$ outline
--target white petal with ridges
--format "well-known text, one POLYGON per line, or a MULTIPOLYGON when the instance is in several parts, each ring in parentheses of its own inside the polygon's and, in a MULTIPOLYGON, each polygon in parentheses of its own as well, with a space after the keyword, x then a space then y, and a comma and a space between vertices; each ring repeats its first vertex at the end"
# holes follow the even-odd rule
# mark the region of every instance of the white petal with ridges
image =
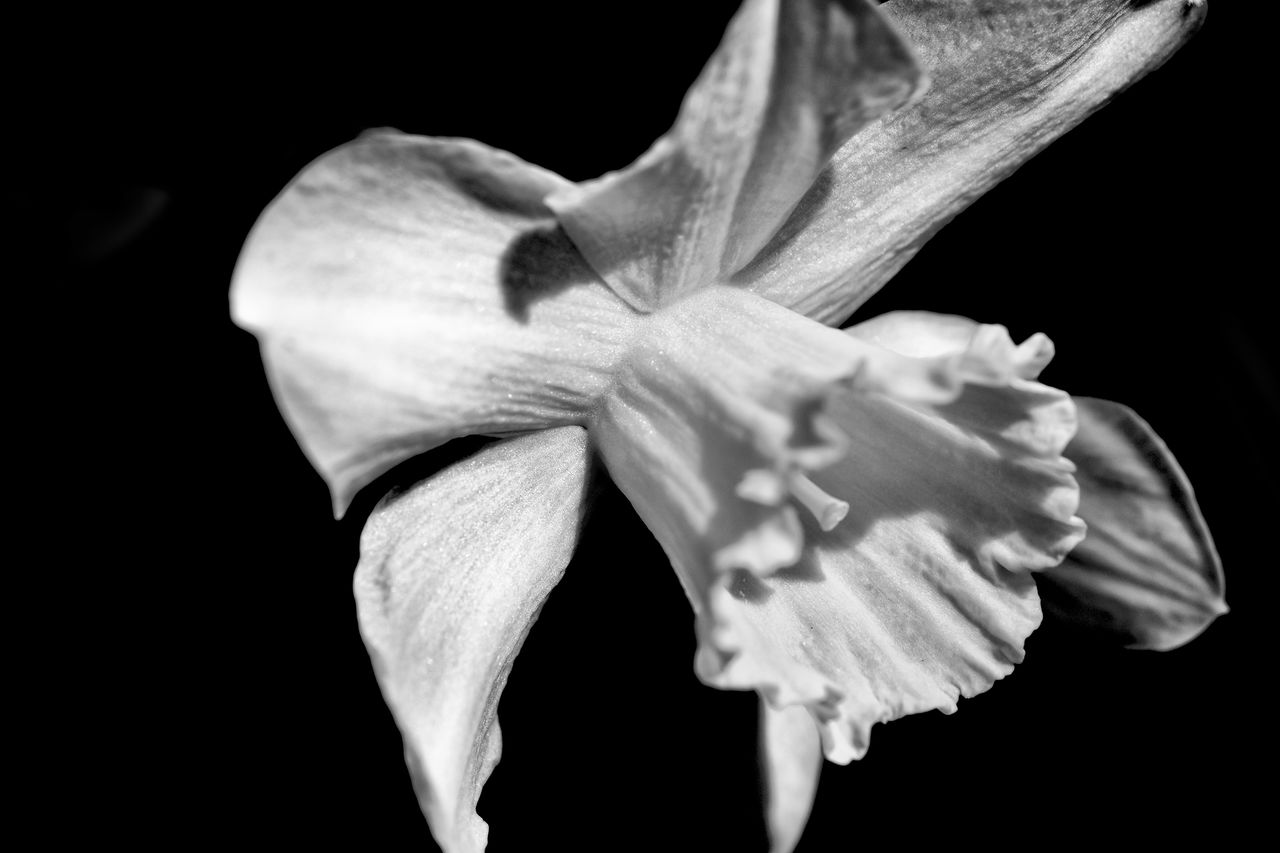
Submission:
POLYGON ((795 563, 802 551, 801 514, 814 513, 822 525, 830 526, 846 510, 839 494, 824 488, 816 472, 840 459, 849 440, 823 410, 838 393, 882 394, 923 405, 953 401, 968 381, 999 367, 982 351, 936 359, 905 358, 810 320, 745 291, 723 286, 707 288, 645 318, 590 426, 612 476, 665 549, 696 602, 716 574, 740 568, 761 576, 795 563))
POLYGON ((506 154, 467 140, 430 139, 383 131, 368 134, 321 157, 301 173, 264 212, 247 241, 236 268, 232 298, 235 320, 258 335, 277 399, 304 449, 329 483, 339 512, 361 486, 400 461, 458 435, 510 433, 578 422, 608 381, 611 368, 629 333, 634 313, 616 298, 583 261, 541 200, 568 182, 506 154))
POLYGON ((976 327, 966 352, 943 355, 964 380, 950 401, 932 403, 896 398, 889 392, 843 391, 830 397, 826 413, 849 438, 843 459, 811 475, 820 488, 849 502, 849 516, 828 533, 806 519, 804 553, 798 564, 760 579, 740 572, 723 576, 709 588, 700 626, 699 675, 716 686, 759 689, 774 705, 805 704, 822 724, 826 757, 842 763, 864 754, 873 723, 929 709, 954 710, 957 698, 983 692, 1022 658, 1024 640, 1041 619, 1035 584, 1027 572, 1055 566, 1083 536, 1084 526, 1074 515, 1078 495, 1070 463, 1060 456, 1074 429, 1074 410, 1067 395, 1019 376, 1026 355, 1044 347, 1016 348, 999 327, 976 327))
MULTIPOLYGON (((1039 577, 1046 611, 1059 620, 1085 625, 1095 632, 1109 634, 1134 648, 1170 649, 1190 641, 1226 610, 1222 568, 1210 533, 1196 503, 1192 488, 1171 452, 1151 427, 1129 408, 1109 401, 1076 397, 1078 430, 1062 454, 1076 465, 1080 497, 1078 513, 1088 526, 1089 534, 1060 564, 1039 577)), ((860 323, 851 332, 907 356, 942 355, 959 351, 980 326, 967 318, 921 312, 891 312, 860 323)), ((1020 356, 1020 375, 1035 376, 1053 354, 1051 345, 1039 352, 1027 351, 1020 356)))
POLYGON ((629 168, 556 194, 550 201, 569 234, 610 286, 640 310, 651 310, 741 269, 775 232, 839 145, 874 119, 905 102, 919 87, 923 78, 908 49, 868 0, 747 0, 730 25, 720 47, 688 93, 673 129, 629 168))
POLYGON ((488 828, 475 812, 476 800, 502 749, 495 712, 515 657, 546 596, 562 575, 577 539, 590 456, 584 430, 569 426, 495 443, 401 494, 386 498, 368 519, 361 542, 361 560, 354 580, 359 623, 385 698, 401 730, 411 777, 433 834, 445 853, 477 853, 485 848, 488 828))
MULTIPOLYGON (((956 0, 893 0, 881 9, 913 47, 932 82, 922 99, 870 126, 842 146, 768 246, 733 281, 824 322, 839 324, 900 269, 935 231, 1009 173, 1143 75, 1159 66, 1194 32, 1204 17, 1205 6, 1181 0, 956 0)), ((1103 204, 1106 187, 1093 187, 1103 204)))
POLYGON ((1102 399, 1076 398, 1080 428, 1065 454, 1077 465, 1081 492, 1080 514, 1089 526, 1089 536, 1042 579, 1046 607, 1054 616, 1113 635, 1131 647, 1164 650, 1175 648, 1198 636, 1216 617, 1226 612, 1223 571, 1213 540, 1196 503, 1191 486, 1174 457, 1149 425, 1128 408, 1102 399))

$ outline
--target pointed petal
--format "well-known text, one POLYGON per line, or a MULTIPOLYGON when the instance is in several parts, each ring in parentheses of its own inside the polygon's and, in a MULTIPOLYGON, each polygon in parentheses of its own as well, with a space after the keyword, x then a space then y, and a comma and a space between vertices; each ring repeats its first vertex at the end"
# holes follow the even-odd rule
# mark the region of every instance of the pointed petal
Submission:
POLYGON ((683 293, 718 281, 745 265, 770 238, 840 144, 876 118, 905 102, 923 81, 907 47, 868 0, 747 0, 731 23, 721 45, 687 95, 673 129, 628 169, 556 194, 549 200, 563 226, 594 267, 623 298, 642 311, 660 307, 683 293))
POLYGON ((496 710, 512 663, 547 594, 562 575, 576 541, 589 459, 585 431, 570 426, 496 443, 405 492, 384 500, 370 517, 362 537, 361 558, 354 585, 361 629, 387 702, 401 730, 411 776, 431 830, 445 853, 475 853, 484 849, 489 828, 475 813, 476 798, 502 752, 496 710))
POLYGON ((1041 0, 1032 3, 1009 0, 895 0, 882 10, 913 46, 931 77, 930 91, 918 102, 870 126, 843 146, 757 260, 736 276, 733 281, 826 323, 838 324, 903 266, 934 232, 985 191, 1138 78, 1157 67, 1193 33, 1204 17, 1205 5, 1181 0, 1041 0))
POLYGON ((236 269, 232 298, 235 320, 258 335, 277 399, 305 451, 330 484, 339 513, 361 486, 403 459, 458 435, 507 433, 577 422, 606 383, 633 316, 598 280, 557 225, 541 199, 568 183, 512 156, 466 140, 441 140, 377 131, 328 153, 304 170, 263 213, 245 245, 236 269))
POLYGON ((848 502, 849 516, 830 532, 805 519, 806 550, 799 564, 766 578, 729 574, 708 591, 705 617, 700 622, 699 675, 716 686, 759 689, 776 705, 804 703, 822 724, 826 757, 843 764, 865 753, 873 723, 931 709, 955 710, 957 698, 985 691, 1023 658, 1023 642, 1041 618, 1031 571, 1055 566, 1084 535, 1083 523, 1074 516, 1078 496, 1071 463, 1060 456, 1074 429, 1074 411, 1068 395, 1019 376, 1024 354, 999 327, 976 327, 965 353, 954 354, 968 381, 953 401, 933 404, 853 391, 832 395, 827 412, 850 440, 846 457, 812 476, 821 489, 848 502))
POLYGON ((1226 612, 1223 573, 1213 540, 1196 503, 1190 483, 1162 440, 1129 408, 1102 399, 1076 398, 1081 427, 1065 454, 1077 464, 1082 493, 1080 513, 1089 526, 1089 534, 1061 564, 1040 579, 1047 612, 1110 633, 1132 647, 1165 650, 1179 646, 1199 635, 1216 617, 1226 612))
POLYGON ((770 837, 770 853, 791 853, 801 837, 811 811, 821 773, 822 747, 818 728, 810 712, 802 706, 775 708, 761 698, 761 751, 766 799, 766 822, 770 837))
POLYGON ((848 440, 822 410, 834 393, 850 390, 921 403, 952 401, 967 381, 986 381, 987 372, 1004 370, 1003 355, 977 351, 939 359, 912 359, 869 345, 742 290, 716 285, 646 317, 592 423, 592 432, 613 478, 667 552, 694 601, 700 601, 714 574, 739 569, 763 575, 794 563, 802 554, 801 510, 813 513, 825 528, 837 523, 846 507, 807 477, 841 457, 848 440))

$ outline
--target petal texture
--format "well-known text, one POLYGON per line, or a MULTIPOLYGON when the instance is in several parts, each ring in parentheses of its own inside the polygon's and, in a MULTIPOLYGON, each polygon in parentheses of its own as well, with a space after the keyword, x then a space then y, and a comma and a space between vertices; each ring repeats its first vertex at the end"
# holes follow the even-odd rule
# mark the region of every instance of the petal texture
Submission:
POLYGON ((630 303, 641 310, 652 310, 689 291, 719 281, 748 262, 780 226, 838 146, 869 122, 906 101, 923 80, 910 51, 867 0, 747 0, 731 23, 722 44, 688 94, 673 129, 628 169, 556 194, 549 200, 567 231, 599 273, 630 303))
POLYGON ((760 712, 761 726, 761 758, 766 800, 766 822, 770 838, 770 853, 791 853, 800 839, 811 811, 821 774, 822 747, 818 729, 811 714, 803 706, 773 707, 762 699, 760 712))
MULTIPOLYGON (((1137 648, 1170 649, 1190 641, 1225 611, 1223 573, 1213 540, 1196 503, 1191 485, 1164 443, 1136 413, 1120 404, 1077 396, 1078 430, 1063 454, 1076 465, 1080 496, 1079 516, 1088 524, 1089 535, 1058 565, 1038 577, 1045 610, 1060 620, 1085 625, 1137 648)), ((892 312, 858 324, 852 331, 860 337, 906 355, 933 356, 960 351, 980 326, 967 318, 921 312, 892 312)), ((1038 354, 1026 349, 1021 358, 1023 375, 1035 376, 1053 353, 1047 341, 1038 354)))
POLYGON ((500 756, 501 740, 495 711, 515 657, 547 594, 562 575, 576 541, 590 454, 584 430, 569 426, 497 443, 378 506, 365 527, 354 585, 360 625, 385 697, 401 730, 411 777, 433 834, 445 853, 473 853, 484 849, 489 829, 474 811, 480 790, 500 756))
POLYGON ((1041 582, 1046 608, 1056 616, 1110 633, 1132 647, 1165 650, 1180 646, 1200 634, 1216 617, 1226 612, 1222 569, 1213 541, 1195 500, 1191 486, 1169 450, 1149 426, 1129 408, 1103 400, 1076 397, 1080 428, 1065 454, 1076 463, 1081 490, 1080 514, 1089 525, 1089 534, 1059 566, 1044 575, 1041 582))
POLYGON ((403 459, 458 435, 507 433, 577 422, 607 382, 610 369, 628 335, 633 313, 598 280, 560 229, 541 199, 569 184, 508 154, 469 141, 432 139, 378 131, 326 154, 302 172, 265 211, 251 233, 237 265, 232 297, 235 320, 258 335, 277 400, 310 459, 328 480, 340 513, 361 486, 403 459))
POLYGON ((991 367, 981 353, 938 359, 910 359, 865 343, 746 292, 715 285, 646 317, 590 427, 612 476, 665 549, 694 600, 700 600, 713 575, 737 569, 763 575, 797 562, 802 551, 801 510, 813 514, 823 528, 836 524, 848 507, 819 488, 808 475, 840 459, 849 440, 822 410, 836 392, 882 393, 907 401, 941 402, 953 399, 966 379, 991 367))
POLYGON ((911 44, 931 78, 931 88, 918 102, 868 127, 841 148, 773 240, 733 281, 824 322, 838 324, 908 261, 939 227, 1022 163, 1134 81, 1158 66, 1195 31, 1205 14, 1204 4, 1175 0, 895 0, 881 9, 911 44))
POLYGON ((865 753, 872 724, 928 709, 955 710, 957 698, 983 692, 1023 657, 1023 641, 1041 620, 1035 584, 1028 572, 1055 566, 1083 536, 1083 523, 1074 517, 1078 496, 1071 463, 1060 456, 1074 429, 1074 410, 1068 395, 1021 377, 1029 357, 1041 358, 1043 347, 1015 347, 1001 328, 978 326, 964 351, 950 356, 965 381, 951 400, 933 403, 853 390, 831 396, 827 412, 849 439, 846 456, 812 476, 818 487, 849 503, 848 518, 829 532, 805 518, 806 549, 799 563, 763 579, 736 572, 722 577, 708 589, 698 661, 700 676, 716 686, 760 689, 774 705, 805 704, 821 723, 826 757, 842 764, 865 753))

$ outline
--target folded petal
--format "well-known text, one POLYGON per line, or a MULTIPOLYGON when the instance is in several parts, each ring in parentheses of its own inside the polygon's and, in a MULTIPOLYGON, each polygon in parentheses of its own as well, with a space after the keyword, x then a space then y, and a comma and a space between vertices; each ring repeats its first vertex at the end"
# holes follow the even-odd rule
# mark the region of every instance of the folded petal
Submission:
MULTIPOLYGON (((966 317, 921 311, 896 311, 878 315, 855 325, 846 331, 853 336, 902 355, 918 358, 936 357, 961 354, 971 347, 984 345, 1000 350, 1008 340, 1000 326, 985 326, 966 317)), ((1014 374, 1025 379, 1036 379, 1055 354, 1053 342, 1042 333, 1036 333, 1012 349, 1004 349, 996 358, 1008 364, 1014 374)))
POLYGON ((762 699, 760 712, 761 726, 761 760, 765 786, 767 827, 770 837, 770 853, 790 853, 799 841, 810 814, 821 774, 822 748, 818 729, 811 714, 802 706, 775 708, 762 699))
POLYGON ((724 40, 684 100, 674 128, 628 169, 556 194, 549 200, 562 224, 591 263, 618 293, 640 310, 652 310, 689 291, 720 280, 745 265, 772 236, 840 144, 877 117, 905 102, 923 81, 909 50, 868 0, 747 0, 728 28, 724 40))
POLYGON ((247 241, 237 265, 232 297, 235 320, 258 335, 277 400, 310 459, 328 480, 340 513, 359 488, 399 461, 458 435, 508 433, 578 422, 607 382, 609 371, 628 334, 633 313, 600 282, 557 225, 542 199, 569 184, 508 154, 465 140, 432 139, 377 131, 328 153, 304 170, 264 212, 247 241))
POLYGON ((360 626, 385 698, 402 732, 409 769, 424 813, 444 853, 473 853, 484 849, 489 828, 475 813, 476 801, 502 750, 496 710, 514 659, 547 594, 563 574, 576 541, 589 460, 588 444, 584 430, 571 426, 499 442, 379 505, 365 527, 354 585, 360 626))
POLYGON ((700 624, 699 675, 714 686, 759 689, 774 706, 805 704, 821 723, 826 757, 842 764, 865 753, 873 723, 931 709, 954 712, 957 698, 983 692, 1023 658, 1023 641, 1041 620, 1034 582, 1027 572, 1055 566, 1083 537, 1084 525, 1074 515, 1078 498, 1072 464, 1060 455, 1074 431, 1074 410, 1068 395, 1022 377, 1029 352, 1038 356, 1045 347, 1015 347, 1001 327, 976 327, 964 351, 946 356, 965 382, 951 400, 937 403, 851 389, 829 397, 827 413, 848 437, 848 451, 840 461, 811 475, 816 486, 849 504, 848 517, 831 531, 804 518, 806 548, 798 564, 761 579, 738 573, 721 576, 708 590, 700 624))
POLYGON ((845 389, 915 402, 942 402, 954 399, 966 380, 992 366, 981 352, 939 359, 910 359, 865 343, 739 289, 714 285, 646 317, 590 427, 612 476, 665 549, 695 602, 717 573, 740 569, 764 575, 799 560, 803 540, 799 509, 812 513, 823 528, 837 524, 848 506, 817 487, 809 475, 841 457, 848 440, 823 411, 832 395, 845 389))
POLYGON ((735 276, 734 281, 821 321, 838 324, 904 265, 937 229, 1005 176, 1135 80, 1157 67, 1193 33, 1206 14, 1204 4, 1178 0, 953 0, 895 0, 881 9, 916 51, 932 82, 922 99, 867 128, 843 146, 757 260, 735 276))
POLYGON ((1198 636, 1216 617, 1226 612, 1223 571, 1211 536, 1195 500, 1191 485, 1164 443, 1134 411, 1110 401, 1076 397, 1080 428, 1065 454, 1076 463, 1081 490, 1080 514, 1089 525, 1089 534, 1061 564, 1040 578, 1047 612, 1113 635, 1132 647, 1165 650, 1175 648, 1198 636))
MULTIPOLYGON (((1147 424, 1130 409, 1108 401, 1077 397, 1078 430, 1063 454, 1076 465, 1081 498, 1078 513, 1088 526, 1088 536, 1057 566, 1040 575, 1039 588, 1046 611, 1057 618, 1110 634, 1133 647, 1169 650, 1192 639, 1226 609, 1221 565, 1208 529, 1196 503, 1191 485, 1167 447, 1147 424)), ((892 312, 856 325, 852 333, 905 355, 934 356, 960 351, 979 326, 967 318, 919 312, 892 312)), ((1046 341, 1039 355, 1027 350, 1022 359, 1024 375, 1035 376, 1053 354, 1046 341)))

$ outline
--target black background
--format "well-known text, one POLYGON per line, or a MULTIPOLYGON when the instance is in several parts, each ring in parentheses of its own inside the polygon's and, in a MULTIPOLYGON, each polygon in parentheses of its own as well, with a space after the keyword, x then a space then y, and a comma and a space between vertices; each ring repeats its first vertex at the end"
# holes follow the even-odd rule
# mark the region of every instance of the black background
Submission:
MULTIPOLYGON (((641 5, 472 3, 442 14, 355 7, 267 23, 249 9, 221 9, 204 19, 85 19, 32 62, 42 86, 18 85, 6 217, 24 273, 53 304, 13 331, 31 337, 32 410, 61 413, 37 422, 29 446, 38 448, 54 532, 32 584, 56 591, 53 623, 75 651, 52 670, 69 699, 35 701, 69 714, 47 751, 39 786, 63 816, 47 829, 184 846, 208 841, 433 850, 356 627, 350 585, 361 524, 377 495, 365 494, 342 523, 331 521, 327 491, 295 446, 266 388, 254 340, 227 320, 226 288, 242 240, 263 207, 311 159, 371 126, 478 139, 579 181, 628 164, 669 126, 684 91, 716 44, 736 2, 687 5, 666 0, 641 5)), ((1053 337, 1060 355, 1043 378, 1074 393, 1125 401, 1155 425, 1190 474, 1225 561, 1231 612, 1187 648, 1164 654, 1123 651, 1050 623, 1033 635, 1018 671, 951 717, 928 713, 876 728, 869 757, 850 767, 827 766, 802 852, 905 843, 1159 842, 1241 831, 1254 813, 1248 770, 1270 763, 1265 713, 1270 657, 1252 638, 1269 614, 1263 580, 1273 569, 1278 389, 1260 258, 1271 252, 1243 201, 1262 192, 1240 23, 1218 2, 1200 34, 1166 65, 1042 154, 948 225, 858 316, 907 307, 958 313, 1053 337)), ((763 849, 754 694, 715 692, 694 679, 692 614, 661 551, 612 486, 604 486, 577 554, 521 653, 500 706, 505 753, 480 802, 494 850, 763 849)))

